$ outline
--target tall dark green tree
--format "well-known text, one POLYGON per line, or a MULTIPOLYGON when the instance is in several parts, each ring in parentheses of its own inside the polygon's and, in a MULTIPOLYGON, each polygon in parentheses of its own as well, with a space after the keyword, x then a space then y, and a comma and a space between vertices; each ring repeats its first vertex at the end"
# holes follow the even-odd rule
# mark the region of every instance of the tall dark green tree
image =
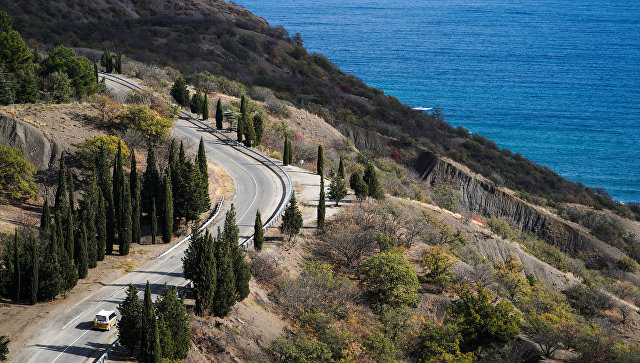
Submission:
POLYGON ((152 202, 151 223, 151 238, 152 244, 156 244, 157 228, 157 218, 156 202, 154 198, 152 202))
POLYGON ((320 191, 319 196, 319 203, 317 209, 317 228, 320 229, 324 228, 325 223, 326 205, 325 189, 323 176, 321 175, 320 191))
POLYGON ((109 188, 104 196, 105 196, 106 222, 107 229, 106 240, 106 246, 105 248, 106 254, 113 254, 113 246, 116 241, 115 233, 116 231, 116 218, 114 200, 111 188, 109 188))
POLYGON ((256 114, 253 119, 253 121, 255 132, 255 146, 261 144, 264 132, 264 126, 265 128, 263 116, 259 114, 256 114))
POLYGON ((191 113, 197 114, 201 114, 203 109, 203 99, 201 93, 198 91, 191 96, 190 105, 190 109, 191 113))
POLYGON ((122 55, 119 53, 116 58, 116 61, 114 67, 116 73, 121 74, 122 74, 122 55))
POLYGON ((288 148, 287 156, 288 160, 287 161, 287 165, 289 165, 293 164, 293 155, 292 144, 291 140, 288 140, 287 148, 288 148))
POLYGON ((180 76, 174 83, 170 91, 171 95, 177 104, 183 107, 188 107, 190 104, 190 95, 188 89, 187 89, 185 80, 180 76))
POLYGON ((67 210, 69 206, 68 198, 67 185, 67 170, 65 160, 65 152, 63 151, 60 156, 58 176, 58 183, 55 200, 55 205, 56 211, 60 211, 63 217, 67 215, 67 210))
POLYGON ((29 236, 30 244, 30 276, 29 280, 30 284, 29 292, 29 298, 30 304, 35 304, 38 300, 39 274, 40 257, 37 239, 33 233, 34 232, 30 232, 30 238, 29 236))
POLYGON ((233 257, 228 244, 225 240, 223 231, 222 233, 219 227, 215 242, 215 252, 217 272, 217 281, 216 288, 211 309, 215 316, 222 317, 227 317, 236 301, 236 294, 235 279, 233 265, 233 257))
POLYGON ((377 172, 373 163, 368 163, 365 169, 363 180, 367 184, 368 196, 372 197, 376 199, 384 199, 384 192, 378 180, 377 172))
POLYGON ((72 49, 61 44, 48 54, 47 58, 42 61, 39 66, 40 74, 43 76, 51 74, 55 72, 60 72, 66 74, 74 90, 76 98, 81 99, 92 93, 96 88, 95 76, 93 68, 88 59, 82 56, 78 57, 72 49))
MULTIPOLYGON (((121 248, 123 243, 123 238, 128 238, 124 229, 126 223, 130 223, 130 219, 131 215, 126 213, 127 206, 125 200, 126 196, 125 195, 126 191, 129 190, 129 185, 125 179, 122 148, 122 143, 121 140, 118 144, 118 150, 114 161, 113 180, 112 185, 113 191, 114 209, 119 217, 116 220, 116 227, 118 235, 118 242, 121 248)), ((129 228, 128 232, 130 235, 131 231, 129 228)), ((129 203, 129 209, 130 207, 130 201, 129 203)))
POLYGON ((12 263, 13 271, 13 278, 12 282, 13 288, 13 296, 15 301, 19 301, 21 296, 21 288, 22 290, 21 281, 22 274, 21 271, 21 261, 20 257, 22 252, 19 245, 18 231, 16 230, 14 233, 14 238, 12 246, 13 248, 13 265, 12 263))
POLYGON ((280 232, 287 235, 289 240, 295 236, 299 233, 302 227, 303 223, 303 219, 300 211, 297 205, 297 201, 294 192, 291 197, 290 201, 282 216, 282 223, 280 227, 280 232))
POLYGON ((123 302, 118 307, 120 315, 120 319, 118 323, 118 332, 121 344, 128 348, 131 352, 135 352, 139 346, 141 341, 141 336, 145 332, 141 331, 142 317, 142 305, 138 296, 138 290, 134 285, 130 283, 127 290, 127 296, 123 302))
POLYGON ((135 151, 131 150, 131 163, 130 184, 132 212, 131 216, 132 220, 132 243, 140 244, 141 238, 141 200, 140 181, 138 175, 135 155, 135 151))
POLYGON ((86 227, 87 248, 88 264, 88 268, 95 268, 97 265, 97 247, 98 243, 97 238, 97 230, 96 223, 98 218, 97 215, 99 213, 98 208, 99 201, 97 196, 101 193, 97 183, 96 172, 94 171, 90 176, 89 185, 83 196, 83 198, 81 203, 82 207, 83 222, 86 227))
POLYGON ((264 242, 264 238, 263 223, 261 217, 260 210, 257 210, 255 219, 254 224, 254 247, 256 251, 261 251, 263 247, 264 242))
POLYGON ((165 173, 164 184, 164 193, 163 214, 162 233, 163 241, 167 243, 171 242, 173 231, 173 199, 171 181, 172 176, 172 172, 170 167, 168 167, 165 173))
POLYGON ((144 212, 150 214, 152 209, 152 203, 154 199, 157 201, 161 200, 162 192, 162 187, 160 175, 158 169, 155 148, 152 144, 149 144, 148 148, 146 169, 143 175, 143 181, 141 194, 142 210, 144 212))
POLYGON ((283 165, 285 166, 289 165, 289 154, 288 156, 289 150, 289 144, 288 135, 285 135, 284 145, 283 156, 283 165))
POLYGON ((244 121, 243 122, 243 126, 244 138, 245 146, 250 147, 252 147, 255 143, 256 136, 255 134, 255 130, 252 118, 248 116, 246 116, 244 121))
MULTIPOLYGON (((38 301, 49 301, 54 299, 61 292, 61 283, 60 268, 58 262, 58 257, 56 253, 56 233, 50 233, 50 242, 47 247, 44 256, 40 265, 39 279, 38 296, 38 301)), ((55 222, 51 227, 52 232, 55 228, 55 222)))
POLYGON ((94 72, 95 82, 98 83, 99 81, 99 77, 97 64, 94 62, 93 64, 94 68, 94 72))
POLYGON ((132 238, 132 204, 130 188, 129 183, 124 182, 122 186, 123 191, 122 210, 122 221, 121 230, 119 251, 120 255, 128 255, 130 250, 132 238))
POLYGON ((209 184, 208 169, 205 146, 204 143, 203 138, 201 137, 197 155, 195 163, 199 170, 200 179, 198 185, 199 193, 201 198, 197 203, 199 212, 203 212, 211 208, 211 203, 209 195, 209 184))
POLYGON ((223 121, 224 117, 221 100, 220 97, 217 102, 215 119, 216 117, 216 127, 218 130, 222 130, 223 126, 223 121))
POLYGON ((80 232, 80 235, 78 239, 79 240, 77 258, 78 276, 81 279, 86 277, 88 273, 88 265, 87 242, 87 236, 86 227, 83 222, 80 232))
POLYGON ((196 306, 195 311, 197 315, 202 316, 212 305, 217 283, 217 270, 216 261, 214 253, 215 248, 213 238, 207 230, 206 233, 198 232, 197 223, 192 228, 192 240, 183 260, 183 267, 185 277, 193 281, 196 306))
POLYGON ((160 362, 162 358, 162 355, 159 338, 158 325, 152 300, 149 281, 147 281, 145 289, 143 306, 142 307, 141 332, 140 353, 140 360, 145 363, 153 363, 160 362))
POLYGON ((340 159, 338 171, 338 178, 342 179, 346 179, 345 167, 344 164, 343 158, 341 155, 340 159))
POLYGON ((186 311, 184 303, 179 299, 176 287, 167 287, 166 284, 164 289, 156 301, 156 308, 158 319, 165 327, 161 332, 160 341, 164 341, 168 344, 162 344, 162 355, 164 359, 181 360, 186 358, 191 345, 191 330, 189 326, 189 316, 186 311))
POLYGON ((51 232, 51 216, 50 209, 47 197, 45 199, 41 216, 40 227, 40 237, 44 240, 48 240, 51 232))
POLYGON ((240 111, 240 117, 238 118, 237 129, 237 139, 238 143, 243 141, 243 136, 245 133, 245 129, 247 117, 247 105, 246 96, 242 94, 241 98, 240 111))
POLYGON ((106 244, 107 244, 107 208, 102 192, 98 192, 98 207, 96 211, 96 234, 97 232, 96 240, 96 260, 100 261, 104 260, 106 244))
POLYGON ((317 174, 320 175, 324 175, 324 160, 323 149, 322 145, 318 145, 317 160, 317 174))
POLYGON ((74 256, 76 256, 75 249, 76 244, 76 240, 75 231, 76 233, 75 222, 71 208, 67 209, 67 216, 65 222, 66 222, 65 227, 65 249, 67 254, 70 259, 72 264, 74 263, 74 256))
POLYGON ((202 119, 204 120, 208 120, 210 116, 209 113, 209 102, 208 95, 205 91, 202 101, 202 119))

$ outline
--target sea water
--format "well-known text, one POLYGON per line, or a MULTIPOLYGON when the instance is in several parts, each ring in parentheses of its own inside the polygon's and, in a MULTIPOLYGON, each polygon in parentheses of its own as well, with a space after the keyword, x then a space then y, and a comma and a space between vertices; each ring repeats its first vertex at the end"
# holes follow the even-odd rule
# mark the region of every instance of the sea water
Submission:
POLYGON ((604 187, 617 201, 640 202, 640 0, 439 0, 414 1, 404 0, 237 0, 236 2, 275 25, 282 25, 291 33, 300 32, 308 49, 324 54, 342 69, 412 106, 442 109, 449 124, 462 126, 496 141, 500 147, 507 148, 552 169, 568 179, 593 187, 604 187))

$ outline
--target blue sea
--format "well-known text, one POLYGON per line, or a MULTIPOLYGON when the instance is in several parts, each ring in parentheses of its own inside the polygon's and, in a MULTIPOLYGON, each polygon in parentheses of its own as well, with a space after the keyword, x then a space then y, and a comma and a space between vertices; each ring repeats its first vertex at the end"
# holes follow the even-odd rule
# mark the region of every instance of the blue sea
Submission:
POLYGON ((407 0, 235 0, 241 5, 275 25, 283 25, 291 34, 300 32, 308 50, 324 54, 342 69, 412 106, 442 109, 449 124, 464 127, 496 141, 500 147, 507 148, 552 169, 568 179, 593 187, 604 187, 615 199, 626 202, 640 202, 640 0, 438 0, 411 1, 407 0))

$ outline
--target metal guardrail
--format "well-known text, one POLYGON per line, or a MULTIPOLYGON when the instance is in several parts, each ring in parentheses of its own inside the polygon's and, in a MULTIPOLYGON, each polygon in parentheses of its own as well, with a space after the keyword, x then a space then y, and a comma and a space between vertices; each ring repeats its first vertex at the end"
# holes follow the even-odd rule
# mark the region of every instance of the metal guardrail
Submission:
MULTIPOLYGON (((212 132, 218 134, 226 139, 230 142, 258 156, 277 168, 286 177, 287 185, 285 186, 286 194, 283 202, 276 211, 263 226, 263 231, 265 231, 279 220, 290 200, 293 190, 293 185, 290 177, 284 169, 268 157, 257 151, 247 147, 206 123, 196 118, 184 111, 180 110, 181 114, 212 132)), ((150 92, 127 80, 107 73, 99 72, 99 74, 105 77, 113 78, 129 86, 141 91, 150 93, 150 92)), ((239 245, 242 247, 247 248, 253 243, 254 235, 254 233, 239 245)), ((151 94, 155 97, 159 96, 151 94)))
POLYGON ((107 361, 108 357, 111 352, 115 347, 119 346, 119 341, 120 339, 119 338, 103 353, 104 354, 95 360, 94 359, 94 363, 102 363, 107 361))

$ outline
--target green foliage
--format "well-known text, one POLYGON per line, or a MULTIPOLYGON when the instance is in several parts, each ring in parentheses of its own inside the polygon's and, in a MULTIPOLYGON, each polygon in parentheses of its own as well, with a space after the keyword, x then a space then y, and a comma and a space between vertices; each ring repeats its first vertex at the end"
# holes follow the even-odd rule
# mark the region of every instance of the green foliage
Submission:
POLYGON ((637 272, 639 267, 637 262, 631 258, 627 256, 622 257, 616 261, 616 267, 623 271, 632 273, 636 273, 637 272))
POLYGON ((127 290, 127 295, 122 304, 117 307, 120 314, 120 318, 118 324, 118 332, 121 344, 128 348, 132 352, 134 352, 140 344, 142 332, 141 330, 142 314, 142 305, 138 296, 138 290, 134 285, 130 283, 127 290))
POLYGON ((131 193, 131 201, 132 239, 132 243, 136 243, 139 244, 141 240, 141 199, 140 182, 137 171, 137 166, 135 152, 132 150, 131 159, 131 164, 130 183, 129 185, 131 193))
POLYGON ((219 98, 217 102, 215 120, 216 118, 216 128, 220 131, 223 127, 223 123, 224 115, 222 107, 221 99, 219 98))
POLYGON ((142 211, 151 214, 155 199, 156 202, 163 201, 163 194, 162 181, 158 169, 155 147, 151 144, 149 144, 147 152, 146 169, 143 175, 143 179, 141 195, 142 211))
POLYGON ((59 269, 58 258, 56 252, 56 234, 51 232, 51 240, 46 249, 44 257, 40 266, 39 276, 38 299, 40 301, 46 301, 53 300, 61 292, 61 283, 62 283, 59 269))
POLYGON ((265 127, 265 122, 264 117, 260 114, 256 114, 253 119, 253 123, 255 132, 255 142, 254 146, 260 145, 262 141, 263 136, 265 127))
POLYGON ((142 307, 142 314, 140 334, 141 335, 140 348, 140 353, 139 357, 142 362, 149 363, 160 362, 162 355, 159 336, 158 325, 156 318, 155 311, 151 297, 150 286, 147 280, 144 296, 144 301, 142 307))
POLYGON ((253 241, 255 250, 259 252, 260 251, 262 250, 264 242, 264 236, 263 225, 261 217, 260 210, 257 210, 254 225, 254 239, 253 241))
POLYGON ((178 105, 184 107, 188 107, 190 104, 190 95, 188 89, 187 89, 185 80, 180 76, 174 83, 170 91, 171 95, 178 105))
POLYGON ((122 190, 121 213, 120 212, 121 220, 119 242, 120 242, 119 251, 120 255, 128 255, 129 253, 132 240, 132 201, 131 197, 130 184, 125 179, 123 174, 122 177, 122 183, 121 188, 122 190))
POLYGON ((280 227, 280 232, 287 235, 289 239, 293 238, 295 236, 299 233, 302 227, 303 223, 303 219, 300 211, 298 207, 297 202, 295 195, 293 191, 289 204, 285 210, 282 217, 282 223, 280 227))
POLYGON ((442 248, 437 246, 432 247, 424 250, 422 258, 421 265, 429 271, 422 278, 425 282, 434 283, 444 288, 446 288, 455 275, 452 268, 456 261, 455 257, 442 248))
POLYGON ((190 109, 191 113, 198 114, 202 114, 202 113, 204 106, 204 101, 202 94, 198 91, 191 96, 190 105, 190 109))
POLYGON ((448 187, 439 188, 434 191, 434 196, 436 204, 441 207, 454 212, 458 211, 460 204, 460 193, 456 190, 452 188, 448 187))
POLYGON ((59 71, 46 75, 42 83, 42 89, 47 95, 49 100, 55 103, 68 103, 72 101, 74 94, 74 90, 71 81, 66 73, 59 71))
POLYGON ((0 145, 0 201, 14 201, 27 199, 36 195, 37 189, 33 179, 33 175, 36 171, 35 166, 26 160, 23 151, 13 148, 0 145))
POLYGON ((97 234, 96 241, 96 260, 100 261, 104 260, 106 246, 107 240, 107 206, 105 200, 101 191, 98 191, 98 200, 96 214, 96 222, 95 222, 97 234))
POLYGON ((6 360, 9 353, 8 345, 10 341, 5 335, 1 335, 3 336, 0 336, 0 360, 6 360))
POLYGON ((173 231, 173 223, 174 219, 173 212, 173 197, 172 188, 171 184, 172 172, 170 167, 167 167, 163 183, 164 185, 164 190, 163 197, 164 195, 163 210, 162 237, 164 242, 167 243, 171 242, 173 231))
POLYGON ((203 97, 202 98, 202 110, 201 115, 202 113, 202 119, 205 120, 209 119, 209 99, 207 93, 204 93, 203 97))
POLYGON ((576 309, 582 316, 588 319, 591 319, 602 315, 603 310, 610 308, 611 304, 610 298, 596 287, 594 286, 586 286, 582 284, 578 284, 562 292, 566 295, 572 308, 576 309))
POLYGON ((158 219, 157 215, 156 202, 154 198, 152 201, 152 210, 150 214, 151 222, 151 236, 152 244, 155 244, 156 242, 157 230, 158 232, 157 225, 158 219))
POLYGON ((58 71, 66 74, 74 90, 76 98, 81 99, 93 93, 96 88, 95 78, 93 68, 90 62, 85 57, 77 57, 73 50, 62 45, 54 49, 43 61, 40 66, 41 74, 48 75, 58 71))
POLYGON ((162 358, 181 360, 186 359, 188 351, 191 345, 191 331, 189 325, 189 318, 183 301, 178 298, 177 289, 174 287, 167 288, 166 284, 164 289, 157 299, 156 304, 156 311, 159 323, 165 327, 160 333, 160 340, 168 343, 162 344, 162 358))
POLYGON ((346 179, 346 175, 345 170, 344 161, 342 156, 340 156, 340 160, 339 165, 337 176, 342 179, 346 179))
POLYGON ((183 264, 184 277, 193 281, 196 304, 195 313, 201 317, 212 305, 217 282, 217 273, 216 262, 214 252, 213 238, 208 231, 204 234, 198 231, 197 222, 192 228, 192 237, 188 248, 182 260, 183 264))
POLYGON ((29 289, 29 301, 31 305, 37 303, 38 299, 39 277, 39 271, 40 257, 38 245, 35 235, 31 232, 29 237, 30 261, 29 265, 30 271, 30 276, 29 280, 30 284, 29 289))
POLYGON ((11 89, 11 97, 5 96, 5 101, 14 101, 20 103, 31 103, 36 101, 34 74, 34 70, 32 60, 32 55, 19 33, 12 28, 11 21, 6 12, 0 10, 0 64, 3 64, 6 72, 5 87, 9 86, 11 89))
POLYGON ((460 351, 460 343, 463 339, 462 335, 455 324, 450 324, 435 325, 429 322, 425 322, 417 339, 417 344, 412 350, 412 354, 418 362, 430 363, 441 362, 457 362, 461 363, 466 362, 471 363, 474 359, 474 355, 470 352, 465 354, 460 351))
POLYGON ((311 339, 303 336, 297 337, 291 337, 284 335, 282 335, 271 343, 270 351, 277 357, 278 361, 285 363, 320 362, 328 362, 332 361, 331 356, 331 351, 327 344, 319 341, 316 339, 311 339))
POLYGON ((384 191, 378 180, 377 172, 375 167, 372 163, 368 163, 365 169, 363 180, 368 186, 367 190, 368 196, 372 197, 376 199, 384 199, 384 191))
POLYGON ((324 228, 325 224, 326 202, 325 192, 324 179, 322 175, 321 177, 320 190, 318 207, 317 208, 317 228, 320 229, 324 228))
POLYGON ((176 118, 172 114, 167 117, 161 116, 159 112, 144 105, 132 105, 127 108, 126 112, 122 117, 123 124, 127 127, 138 131, 143 135, 148 138, 149 141, 154 143, 167 137, 169 130, 172 128, 176 118))
POLYGON ((364 181, 361 176, 359 172, 354 172, 349 179, 349 183, 355 194, 358 199, 361 200, 366 199, 368 195, 368 185, 364 181))
POLYGON ((361 270, 362 277, 361 283, 369 295, 370 300, 372 304, 377 306, 388 305, 394 307, 406 306, 416 307, 418 303, 418 291, 419 283, 415 272, 412 266, 400 252, 396 251, 386 251, 362 261, 361 270))
POLYGON ((236 301, 236 292, 233 259, 233 255, 229 245, 225 239, 219 227, 215 243, 215 252, 217 272, 217 283, 212 305, 211 309, 215 316, 224 317, 228 315, 232 307, 236 301))
POLYGON ((130 151, 122 139, 116 136, 110 135, 98 135, 84 140, 84 141, 77 146, 77 158, 80 160, 84 167, 89 168, 96 162, 96 155, 102 150, 104 153, 104 157, 108 160, 112 160, 116 157, 118 150, 118 145, 121 145, 122 150, 121 150, 123 158, 127 159, 130 155, 130 151))
POLYGON ((345 181, 336 177, 331 182, 329 186, 329 193, 328 195, 330 199, 335 201, 335 206, 339 206, 339 201, 345 197, 348 192, 345 181))
POLYGON ((323 149, 322 145, 318 145, 317 164, 317 174, 320 175, 324 175, 324 158, 323 149))
POLYGON ((495 305, 492 302, 493 297, 490 291, 478 287, 475 293, 468 285, 456 288, 459 299, 454 302, 450 310, 451 314, 456 321, 462 340, 460 345, 462 352, 471 352, 483 347, 503 345, 513 339, 520 331, 520 314, 508 300, 502 300, 495 305))
POLYGON ((235 279, 236 301, 243 301, 249 294, 249 281, 251 277, 250 272, 250 268, 245 259, 245 252, 239 245, 239 229, 236 222, 236 216, 235 207, 233 204, 226 215, 223 233, 223 240, 229 247, 230 255, 232 260, 233 274, 235 279))
POLYGON ((87 240, 86 227, 83 222, 80 232, 81 231, 79 238, 77 239, 79 243, 78 244, 79 249, 77 253, 78 256, 77 261, 78 273, 78 277, 82 279, 86 277, 88 273, 88 265, 87 244, 87 240))

